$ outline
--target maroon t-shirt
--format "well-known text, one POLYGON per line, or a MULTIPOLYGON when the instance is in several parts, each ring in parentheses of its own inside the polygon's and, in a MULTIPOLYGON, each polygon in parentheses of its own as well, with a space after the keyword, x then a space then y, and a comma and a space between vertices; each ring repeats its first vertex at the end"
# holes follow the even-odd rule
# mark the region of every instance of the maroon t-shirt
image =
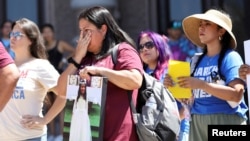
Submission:
POLYGON ((2 43, 0 41, 0 68, 2 68, 9 64, 14 63, 13 59, 11 57, 7 51, 6 50, 2 43))
MULTIPOLYGON (((122 89, 118 87, 110 82, 108 82, 107 91, 106 103, 105 107, 104 136, 104 141, 138 141, 138 139, 135 128, 132 118, 129 103, 127 90, 122 89)), ((111 56, 108 56, 96 62, 91 59, 85 60, 83 65, 91 65, 104 67, 117 70, 125 70, 136 69, 143 73, 143 67, 139 56, 136 50, 128 44, 124 43, 119 44, 119 49, 117 57, 117 63, 114 69, 114 64, 113 64, 111 56)), ((138 90, 134 90, 132 96, 136 105, 137 91, 138 90)))

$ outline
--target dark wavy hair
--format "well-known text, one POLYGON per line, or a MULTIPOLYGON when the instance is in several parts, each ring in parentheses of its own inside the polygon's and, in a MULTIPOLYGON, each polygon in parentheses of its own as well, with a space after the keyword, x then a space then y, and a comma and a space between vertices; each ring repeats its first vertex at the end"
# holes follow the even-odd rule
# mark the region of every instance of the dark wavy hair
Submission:
POLYGON ((8 20, 3 21, 0 26, 0 29, 2 29, 6 23, 10 23, 12 26, 13 22, 13 21, 8 19, 8 20))
MULTIPOLYGON (((159 52, 159 55, 157 65, 155 69, 153 74, 155 78, 160 79, 160 77, 166 68, 168 68, 168 64, 169 60, 170 59, 172 58, 172 54, 170 50, 168 43, 167 45, 168 39, 166 36, 158 34, 158 33, 150 31, 142 31, 139 35, 138 39, 137 40, 137 48, 139 45, 140 41, 143 36, 147 35, 153 42, 157 51, 159 52)), ((144 69, 145 70, 147 66, 147 64, 143 63, 144 69)))
MULTIPOLYGON (((2 30, 6 23, 10 23, 12 27, 13 23, 13 21, 9 20, 6 20, 2 22, 0 26, 1 31, 2 30)), ((2 38, 3 34, 2 36, 2 32, 0 32, 0 38, 2 38)))
POLYGON ((100 6, 96 6, 87 9, 81 12, 78 18, 78 20, 85 19, 89 21, 89 22, 93 24, 99 29, 101 29, 102 25, 106 25, 107 27, 107 31, 102 45, 101 52, 97 55, 101 58, 107 55, 116 44, 123 42, 125 42, 129 44, 135 48, 135 44, 131 37, 124 31, 120 28, 111 14, 106 8, 100 6))
POLYGON ((43 24, 40 28, 40 29, 42 32, 44 28, 48 28, 51 29, 52 32, 54 32, 54 26, 53 25, 49 23, 47 23, 43 24))
POLYGON ((86 85, 88 84, 84 83, 80 83, 79 86, 78 94, 76 99, 78 103, 78 101, 79 99, 82 94, 81 89, 82 85, 83 86, 85 87, 84 97, 83 95, 84 100, 86 100, 86 85))

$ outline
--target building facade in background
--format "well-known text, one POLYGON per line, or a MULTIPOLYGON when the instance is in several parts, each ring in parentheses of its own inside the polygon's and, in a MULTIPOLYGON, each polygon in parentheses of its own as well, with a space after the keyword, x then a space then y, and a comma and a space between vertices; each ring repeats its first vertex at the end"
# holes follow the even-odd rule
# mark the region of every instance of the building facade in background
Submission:
POLYGON ((34 21, 39 25, 47 22, 52 23, 55 27, 57 38, 65 40, 74 45, 79 33, 77 22, 78 13, 88 7, 98 5, 104 6, 109 9, 123 29, 135 40, 140 32, 140 31, 149 29, 162 34, 166 34, 167 24, 170 20, 181 20, 185 17, 192 14, 203 12, 210 8, 219 8, 228 12, 232 15, 234 31, 238 42, 238 50, 243 56, 243 41, 250 38, 249 26, 250 24, 250 14, 249 7, 247 10, 247 5, 250 5, 249 0, 209 0, 211 1, 203 0, 125 0, 54 0, 0 0, 0 22, 6 19, 16 20, 22 17, 28 18, 34 21))

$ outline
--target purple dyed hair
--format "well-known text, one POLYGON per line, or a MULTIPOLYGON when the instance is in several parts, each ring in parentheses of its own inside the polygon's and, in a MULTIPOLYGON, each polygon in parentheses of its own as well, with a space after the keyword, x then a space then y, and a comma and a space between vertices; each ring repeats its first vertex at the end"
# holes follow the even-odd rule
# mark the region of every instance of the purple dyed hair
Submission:
MULTIPOLYGON (((155 47, 159 53, 158 62, 153 74, 155 78, 159 80, 160 78, 160 77, 166 68, 168 68, 168 60, 172 58, 172 54, 170 50, 168 43, 167 45, 168 39, 166 36, 158 34, 158 33, 150 31, 142 31, 139 36, 137 42, 137 48, 139 45, 140 41, 142 37, 146 35, 147 36, 152 40, 155 46, 155 47)), ((144 71, 146 69, 147 65, 148 64, 143 63, 144 67, 144 71)))

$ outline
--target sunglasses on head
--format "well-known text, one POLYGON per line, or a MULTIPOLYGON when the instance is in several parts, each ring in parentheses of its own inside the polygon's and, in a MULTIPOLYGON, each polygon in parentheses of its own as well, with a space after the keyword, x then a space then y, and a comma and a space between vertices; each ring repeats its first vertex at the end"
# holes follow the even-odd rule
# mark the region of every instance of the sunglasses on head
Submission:
POLYGON ((23 36, 24 36, 26 35, 20 32, 10 32, 10 37, 13 37, 17 39, 23 36))
POLYGON ((138 48, 139 51, 142 51, 144 47, 147 49, 151 49, 155 46, 153 42, 151 41, 149 41, 143 44, 140 44, 138 48))

